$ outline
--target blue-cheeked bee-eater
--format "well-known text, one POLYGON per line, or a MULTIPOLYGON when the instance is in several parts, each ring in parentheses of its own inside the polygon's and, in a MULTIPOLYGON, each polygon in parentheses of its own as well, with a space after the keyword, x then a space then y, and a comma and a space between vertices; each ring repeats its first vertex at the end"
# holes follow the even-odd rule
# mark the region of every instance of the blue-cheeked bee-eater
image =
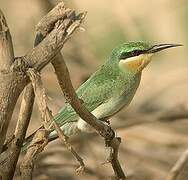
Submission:
MULTIPOLYGON (((90 76, 88 80, 79 87, 76 92, 78 96, 83 102, 84 106, 94 115, 96 116, 99 121, 104 121, 104 122, 117 113, 123 108, 128 106, 132 100, 140 83, 142 72, 145 67, 149 64, 154 54, 162 50, 174 47, 181 46, 180 44, 165 44, 151 45, 147 43, 143 42, 128 42, 120 45, 113 49, 109 57, 105 63, 94 73, 90 76)), ((59 112, 54 118, 54 120, 61 128, 64 134, 69 137, 79 132, 93 132, 93 129, 85 121, 81 119, 71 106, 70 104, 66 103, 63 107, 59 112)), ((55 139, 57 136, 56 130, 52 130, 49 136, 49 141, 55 139)), ((26 145, 31 139, 32 135, 26 140, 26 145)))

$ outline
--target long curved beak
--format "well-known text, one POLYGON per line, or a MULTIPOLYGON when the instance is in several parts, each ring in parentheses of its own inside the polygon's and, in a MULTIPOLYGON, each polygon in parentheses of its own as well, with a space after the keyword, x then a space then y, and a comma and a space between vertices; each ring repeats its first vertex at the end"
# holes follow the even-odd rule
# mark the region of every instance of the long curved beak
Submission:
POLYGON ((161 51, 165 49, 176 47, 180 46, 184 46, 181 44, 157 44, 159 45, 155 45, 151 47, 151 48, 146 51, 148 53, 155 53, 161 51))

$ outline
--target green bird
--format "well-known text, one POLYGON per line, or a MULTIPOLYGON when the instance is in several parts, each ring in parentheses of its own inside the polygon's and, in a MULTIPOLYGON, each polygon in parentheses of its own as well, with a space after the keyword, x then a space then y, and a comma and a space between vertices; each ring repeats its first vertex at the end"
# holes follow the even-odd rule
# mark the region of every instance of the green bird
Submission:
MULTIPOLYGON (((128 42, 120 45, 113 49, 108 59, 95 73, 90 76, 88 80, 79 87, 76 92, 79 98, 83 101, 84 105, 92 114, 96 116, 98 120, 104 122, 117 113, 123 108, 128 106, 132 100, 140 83, 142 72, 151 60, 151 58, 155 53, 165 49, 174 47, 181 46, 180 44, 165 44, 151 45, 147 43, 143 42, 128 42)), ((58 114, 54 117, 54 121, 60 126, 64 134, 69 137, 78 133, 79 132, 93 132, 93 129, 83 120, 82 120, 74 110, 69 103, 65 103, 64 107, 60 110, 58 114)), ((54 140, 57 136, 56 130, 52 130, 49 136, 49 141, 54 140)), ((32 136, 27 139, 29 141, 32 136)))

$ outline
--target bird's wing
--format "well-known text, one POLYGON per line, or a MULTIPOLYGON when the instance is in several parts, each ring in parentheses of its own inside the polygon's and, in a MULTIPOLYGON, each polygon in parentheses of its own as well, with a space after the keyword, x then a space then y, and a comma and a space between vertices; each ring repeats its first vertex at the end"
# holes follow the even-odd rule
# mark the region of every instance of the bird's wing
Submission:
MULTIPOLYGON (((99 106, 104 103, 113 96, 113 86, 114 82, 113 80, 109 80, 105 75, 99 72, 97 72, 91 76, 87 81, 80 86, 76 92, 78 96, 81 100, 83 100, 84 105, 90 112, 92 111, 99 106)), ((61 126, 68 122, 73 122, 78 120, 78 116, 70 104, 66 103, 66 105, 60 110, 59 114, 55 117, 55 121, 61 126)))

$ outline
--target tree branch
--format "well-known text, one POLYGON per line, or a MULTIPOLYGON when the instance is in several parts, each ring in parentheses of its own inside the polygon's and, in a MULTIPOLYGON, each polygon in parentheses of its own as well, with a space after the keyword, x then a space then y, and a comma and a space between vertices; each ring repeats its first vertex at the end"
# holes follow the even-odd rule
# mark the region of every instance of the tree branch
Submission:
POLYGON ((0 11, 0 69, 1 71, 5 71, 9 70, 10 67, 13 62, 14 58, 13 46, 12 41, 11 35, 9 31, 9 29, 7 25, 6 20, 1 10, 0 11))
MULTIPOLYGON (((66 65, 60 52, 54 58, 52 62, 52 64, 54 68, 61 88, 66 100, 67 100, 83 120, 84 120, 94 128, 98 133, 104 137, 106 141, 110 142, 108 145, 112 148, 115 153, 116 151, 115 156, 113 156, 112 168, 113 166, 114 171, 118 178, 126 178, 117 158, 119 143, 117 147, 113 145, 117 145, 117 140, 118 139, 114 138, 114 133, 112 129, 108 126, 97 120, 97 118, 88 111, 82 104, 82 103, 77 96, 75 92, 71 82, 69 73, 66 65)), ((42 30, 37 33, 40 34, 41 38, 45 37, 47 31, 50 31, 50 29, 43 31, 42 28, 38 28, 38 29, 42 30)), ((51 27, 50 26, 51 22, 52 24, 51 19, 46 18, 45 21, 45 27, 51 27), (48 25, 49 22, 49 26, 48 25)), ((42 27, 42 25, 39 26, 42 27)))
POLYGON ((43 21, 39 23, 38 28, 39 29, 42 27, 46 28, 43 32, 49 31, 46 25, 46 18, 50 18, 49 29, 53 26, 51 25, 53 20, 57 20, 59 17, 58 15, 55 19, 54 15, 55 13, 60 11, 61 9, 65 13, 62 18, 57 23, 56 21, 55 26, 54 28, 46 37, 41 43, 29 52, 24 56, 24 61, 29 64, 30 67, 34 67, 36 69, 40 71, 45 65, 49 63, 52 59, 60 50, 63 46, 66 41, 70 38, 72 34, 80 25, 85 17, 86 13, 81 13, 77 15, 75 13, 73 10, 65 10, 65 8, 59 9, 61 8, 54 8, 46 17, 41 20, 43 21), (44 22, 44 27, 43 25, 44 22))
POLYGON ((59 53, 54 59, 52 62, 53 65, 61 88, 67 101, 71 104, 74 109, 79 115, 82 119, 92 126, 101 136, 105 138, 106 143, 109 147, 113 149, 114 154, 112 155, 113 159, 114 160, 110 161, 114 170, 116 176, 120 179, 125 179, 125 176, 123 171, 119 163, 117 153, 118 155, 118 150, 120 142, 119 143, 119 138, 115 137, 114 138, 114 133, 110 126, 108 126, 97 120, 97 118, 86 109, 82 104, 75 92, 71 82, 69 73, 66 65, 61 54, 59 53))
POLYGON ((48 107, 47 104, 47 98, 44 87, 43 86, 41 78, 39 73, 36 72, 32 69, 30 69, 29 72, 28 72, 32 82, 39 109, 40 110, 43 122, 43 124, 46 130, 48 131, 51 129, 52 125, 56 131, 62 143, 63 141, 66 147, 73 155, 79 163, 80 164, 79 168, 76 169, 77 173, 79 173, 83 171, 85 166, 82 159, 76 152, 69 143, 68 144, 67 138, 63 133, 62 131, 56 122, 53 121, 53 117, 52 113, 48 107))
MULTIPOLYGON (((36 26, 36 31, 39 32, 40 32, 45 36, 54 28, 55 22, 59 21, 58 20, 67 18, 67 15, 71 15, 74 11, 66 7, 65 6, 63 2, 60 3, 54 8, 49 12, 47 12, 48 14, 42 18, 38 24, 36 26)), ((46 2, 45 3, 46 5, 46 2)))
MULTIPOLYGON (((71 105, 80 117, 94 128, 101 136, 105 138, 105 141, 110 143, 107 143, 113 150, 116 153, 112 155, 113 159, 112 166, 113 167, 115 174, 118 178, 126 178, 117 158, 118 150, 120 142, 118 141, 119 143, 117 147, 115 142, 120 139, 118 138, 114 138, 114 131, 110 128, 112 127, 108 126, 97 120, 97 118, 92 114, 83 106, 81 101, 80 100, 77 96, 73 87, 68 70, 68 69, 60 52, 53 58, 52 64, 55 70, 59 84, 65 97, 65 98, 71 105)), ((47 15, 46 17, 44 27, 44 31, 41 24, 40 23, 38 30, 41 37, 42 38, 46 36, 48 31, 51 31, 45 27, 50 27, 50 24, 52 24, 51 18, 48 19, 47 15)))
POLYGON ((185 152, 183 152, 179 159, 177 161, 172 168, 169 173, 166 180, 176 180, 181 172, 182 172, 183 169, 188 162, 188 149, 186 149, 185 152))
MULTIPOLYGON (((11 35, 4 16, 1 10, 0 11, 0 138, 0 153, 1 153, 6 135, 7 130, 11 115, 12 115, 12 111, 10 110, 9 109, 11 105, 10 106, 9 98, 11 98, 10 93, 9 95, 9 90, 11 86, 12 80, 11 82, 11 77, 10 68, 12 64, 14 59, 14 55, 12 42, 11 35)), ((12 105, 14 105, 14 101, 12 101, 12 105)))
POLYGON ((48 131, 44 129, 39 129, 36 133, 30 145, 27 150, 26 155, 24 157, 20 167, 21 175, 21 179, 24 180, 32 180, 32 174, 34 166, 34 162, 38 154, 43 151, 44 147, 47 145, 48 141, 48 139, 49 131, 48 131))
POLYGON ((32 113, 32 109, 34 100, 34 95, 33 91, 32 86, 30 83, 25 89, 23 95, 20 111, 18 120, 15 132, 13 141, 12 141, 8 150, 3 153, 0 159, 0 166, 1 172, 3 169, 3 173, 4 179, 12 179, 14 175, 14 173, 19 155, 21 150, 22 144, 24 140, 28 125, 29 125, 30 118, 32 113))
POLYGON ((114 136, 114 133, 110 127, 97 120, 97 118, 92 114, 83 106, 82 102, 77 96, 77 94, 76 94, 71 81, 67 66, 66 65, 61 54, 59 53, 54 59, 52 63, 59 82, 59 84, 64 94, 66 101, 71 104, 71 105, 80 117, 89 124, 101 135, 105 138, 108 139, 110 138, 111 140, 114 136))
MULTIPOLYGON (((29 79, 26 75, 27 70, 30 68, 34 68, 40 70, 51 61, 52 57, 61 49, 66 41, 72 34, 80 25, 85 16, 86 15, 82 13, 76 16, 75 13, 72 9, 70 13, 63 11, 67 8, 56 8, 58 11, 58 18, 54 18, 56 19, 60 18, 60 19, 56 24, 54 28, 43 41, 38 46, 34 48, 27 54, 23 57, 19 58, 15 58, 14 61, 13 60, 14 57, 12 57, 12 61, 8 61, 6 62, 14 62, 11 64, 11 68, 8 68, 0 72, 0 138, 0 152, 2 151, 3 145, 10 120, 12 116, 12 113, 18 98, 25 86, 29 83, 29 79), (64 17, 61 19, 60 14, 64 17), (62 13, 59 12, 62 11, 62 13)), ((0 26, 2 30, 6 29, 5 23, 3 19, 0 26)), ((13 56, 13 51, 11 51, 12 47, 10 42, 9 46, 10 44, 9 51, 1 51, 3 52, 12 52, 12 56, 13 56)), ((5 40, 10 40, 8 39, 0 38, 2 41, 0 44, 6 45, 6 43, 1 43, 5 40)), ((0 34, 0 36, 5 37, 5 38, 10 36, 1 36, 9 31, 7 31, 0 34)), ((3 56, 8 53, 4 53, 3 56)), ((1 58, 0 62, 2 62, 1 58)))

